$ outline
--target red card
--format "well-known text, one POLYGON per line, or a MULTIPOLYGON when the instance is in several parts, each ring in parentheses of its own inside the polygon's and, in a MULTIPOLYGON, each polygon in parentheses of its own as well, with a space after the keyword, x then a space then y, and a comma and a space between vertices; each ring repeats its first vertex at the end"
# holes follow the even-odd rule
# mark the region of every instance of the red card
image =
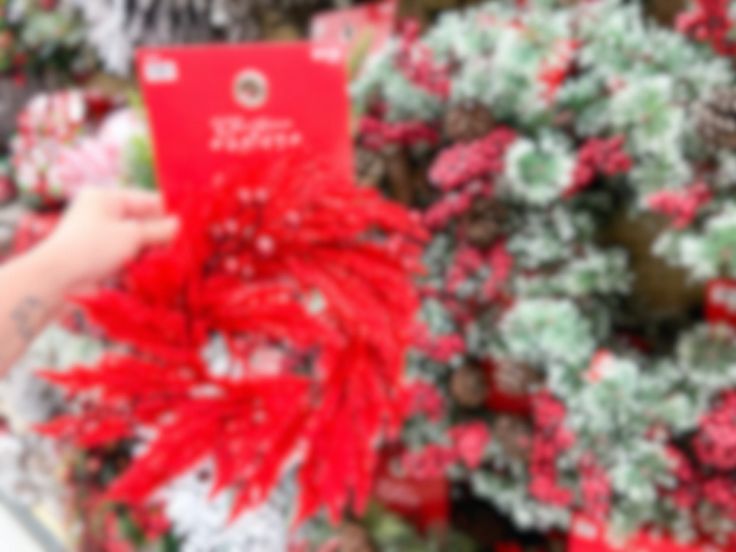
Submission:
POLYGON ((583 517, 578 517, 573 522, 570 533, 568 552, 719 552, 721 548, 701 544, 689 545, 681 545, 669 537, 654 536, 644 533, 637 534, 627 542, 617 545, 609 543, 606 537, 606 527, 583 517))
POLYGON ((717 279, 711 281, 708 285, 706 295, 706 304, 705 306, 706 318, 709 324, 725 324, 736 329, 736 280, 728 279, 717 279))
POLYGON ((311 22, 310 37, 315 41, 336 45, 343 49, 346 54, 356 47, 364 40, 370 40, 369 52, 375 52, 381 49, 391 36, 397 15, 397 0, 384 0, 384 1, 346 9, 323 12, 314 16, 311 22))
POLYGON ((148 48, 138 51, 137 65, 153 135, 158 179, 170 202, 178 203, 190 187, 210 185, 222 177, 245 177, 255 168, 281 163, 318 163, 334 172, 347 176, 352 174, 352 148, 349 132, 349 108, 344 59, 339 49, 332 45, 282 44, 232 45, 148 48))
POLYGON ((435 478, 417 478, 401 473, 393 459, 398 458, 398 454, 388 453, 378 473, 374 490, 374 497, 391 510, 403 516, 423 531, 436 526, 446 526, 449 518, 449 482, 445 477, 435 478))

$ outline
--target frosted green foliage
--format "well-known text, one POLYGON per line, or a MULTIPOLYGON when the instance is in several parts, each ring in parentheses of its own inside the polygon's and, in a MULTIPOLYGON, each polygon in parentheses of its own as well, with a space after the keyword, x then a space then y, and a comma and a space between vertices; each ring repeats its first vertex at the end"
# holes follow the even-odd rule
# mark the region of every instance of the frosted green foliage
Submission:
POLYGON ((564 397, 570 400, 569 422, 580 437, 602 442, 613 440, 620 442, 638 438, 650 427, 653 417, 651 409, 662 397, 660 389, 647 385, 647 380, 636 363, 627 359, 613 358, 609 360, 600 361, 589 368, 586 374, 586 384, 572 397, 564 397))
POLYGON ((717 58, 680 35, 650 24, 643 15, 641 5, 631 4, 627 5, 619 1, 600 2, 593 10, 596 17, 582 18, 580 35, 584 38, 585 44, 580 54, 580 59, 585 68, 606 77, 623 77, 627 82, 636 79, 665 74, 671 76, 685 92, 696 86, 702 89, 709 89, 728 80, 729 72, 725 61, 717 58))
POLYGON ((521 32, 506 31, 501 35, 491 61, 493 76, 489 80, 489 93, 495 109, 501 117, 508 117, 521 112, 525 107, 531 114, 543 108, 538 92, 536 81, 537 72, 542 53, 537 46, 524 39, 521 32))
POLYGON ((720 264, 728 275, 736 275, 736 205, 729 205, 723 213, 709 220, 706 225, 703 235, 703 253, 706 261, 715 266, 720 264))
POLYGON ((535 206, 544 206, 560 198, 563 193, 572 183, 576 160, 565 141, 559 135, 545 134, 536 142, 526 139, 520 139, 509 148, 506 157, 505 184, 511 197, 524 203, 535 206))
POLYGON ((615 131, 626 133, 629 138, 628 144, 640 154, 655 154, 662 150, 677 146, 683 131, 685 118, 682 110, 676 108, 674 102, 674 80, 668 76, 656 76, 628 83, 610 102, 610 121, 615 131))
POLYGON ((505 316, 499 327, 500 336, 507 354, 517 360, 535 364, 544 365, 557 363, 576 366, 586 364, 595 349, 595 344, 589 323, 571 301, 550 299, 524 299, 515 304, 505 316))
POLYGON ((673 264, 687 268, 693 278, 704 280, 722 274, 730 276, 736 276, 736 204, 724 204, 720 214, 714 216, 707 221, 703 230, 699 233, 688 231, 677 233, 667 233, 660 237, 655 244, 655 252, 661 255, 673 264))
POLYGON ((518 294, 526 296, 543 296, 564 295, 572 297, 585 297, 596 294, 608 294, 625 293, 629 288, 631 278, 626 255, 622 252, 616 252, 586 251, 574 256, 564 268, 550 275, 544 274, 518 279, 516 289, 518 294))
POLYGON ((681 187, 692 182, 693 176, 691 167, 687 160, 677 153, 677 149, 661 150, 654 155, 647 154, 635 164, 629 176, 630 184, 642 195, 638 206, 645 207, 646 195, 665 188, 681 187))
POLYGON ((438 301, 429 298, 422 303, 421 312, 421 318, 427 325, 431 333, 435 335, 441 335, 453 332, 455 329, 450 317, 443 305, 438 301))
POLYGON ((736 386, 736 349, 733 344, 736 336, 730 328, 723 326, 715 326, 699 325, 688 332, 679 340, 676 354, 677 366, 668 372, 668 377, 677 378, 681 389, 686 393, 693 406, 695 412, 691 419, 691 427, 684 427, 685 430, 694 428, 696 421, 700 414, 708 408, 713 398, 724 389, 736 386))
POLYGON ((697 234, 687 231, 681 232, 665 232, 656 241, 654 245, 654 252, 674 266, 684 267, 688 269, 691 277, 700 280, 716 277, 718 270, 717 265, 706 261, 703 242, 697 234))
POLYGON ((351 91, 358 107, 368 105, 371 98, 378 94, 384 99, 389 107, 389 120, 432 120, 442 113, 442 103, 440 99, 413 84, 399 71, 394 66, 394 52, 398 45, 394 42, 387 50, 369 61, 363 71, 361 78, 354 82, 351 91))
MULTIPOLYGON (((461 99, 486 105, 497 121, 522 135, 507 151, 503 176, 495 181, 495 196, 505 211, 506 246, 514 262, 508 286, 511 307, 483 309, 462 330, 469 359, 508 359, 529 364, 545 376, 544 386, 566 405, 566 425, 576 436, 574 445, 556 459, 560 483, 575 494, 575 507, 582 507, 580 459, 591 454, 609 477, 613 491, 609 524, 619 537, 648 525, 685 539, 691 537, 695 526, 716 534, 717 525, 729 524, 722 514, 701 506, 698 514, 678 508, 661 490, 676 485, 665 446, 687 447, 700 418, 721 390, 736 387, 736 337, 704 326, 671 337, 677 351, 660 357, 633 352, 614 330, 624 313, 617 310, 632 278, 623 253, 602 247, 597 236, 603 219, 614 209, 649 211, 649 195, 664 190, 679 190, 703 181, 715 195, 687 229, 667 228, 655 243, 654 252, 675 265, 685 267, 693 279, 704 280, 722 275, 736 277, 736 206, 730 196, 736 185, 736 154, 708 146, 696 132, 694 109, 720 86, 733 84, 733 68, 709 49, 645 20, 640 2, 599 0, 561 9, 554 0, 529 0, 525 9, 513 0, 498 0, 483 7, 442 17, 425 41, 441 62, 451 61, 451 97, 444 109, 461 99), (623 136, 624 148, 634 165, 629 173, 611 178, 599 173, 589 188, 568 199, 564 193, 573 182, 579 148, 589 138, 604 139, 623 136), (597 373, 594 352, 612 349, 620 355, 597 373), (563 79, 560 89, 548 88, 563 79)), ((509 515, 518 527, 542 529, 568 526, 569 512, 530 498, 530 464, 493 443, 482 467, 469 475, 475 492, 509 515)), ((429 271, 426 283, 440 291, 463 234, 451 225, 442 237, 434 240, 425 257, 429 271)), ((441 334, 452 325, 449 313, 430 305, 424 315, 441 334)), ((415 365, 435 381, 445 382, 449 367, 425 361, 415 365)), ((387 90, 396 68, 384 66, 373 78, 375 89, 387 90)), ((408 88, 390 109, 410 113, 403 105, 424 105, 408 88)), ((440 111, 423 106, 420 115, 441 129, 440 111)), ((478 293, 474 283, 485 275, 479 273, 460 294, 473 299, 478 293)))
POLYGON ((712 183, 720 189, 725 190, 733 190, 736 186, 736 152, 727 150, 717 152, 718 166, 718 170, 716 176, 712 183))
POLYGON ((474 472, 471 478, 471 484, 475 494, 492 502, 510 517, 515 524, 522 529, 535 529, 543 531, 567 528, 570 522, 571 515, 567 510, 538 502, 530 499, 527 490, 527 481, 523 479, 493 475, 488 472, 474 472))
POLYGON ((561 205, 557 205, 545 212, 529 212, 524 220, 512 234, 508 243, 509 250, 514 256, 521 267, 531 269, 540 268, 550 264, 565 262, 573 255, 573 248, 581 242, 589 241, 593 238, 595 225, 589 213, 572 211, 561 205))
POLYGON ((459 58, 464 59, 478 57, 478 53, 491 51, 494 47, 500 33, 497 29, 493 28, 477 26, 469 27, 467 23, 467 18, 481 18, 499 16, 498 5, 493 4, 471 10, 467 13, 453 12, 444 13, 440 16, 439 23, 430 29, 425 39, 426 44, 435 52, 438 60, 447 61, 459 58))

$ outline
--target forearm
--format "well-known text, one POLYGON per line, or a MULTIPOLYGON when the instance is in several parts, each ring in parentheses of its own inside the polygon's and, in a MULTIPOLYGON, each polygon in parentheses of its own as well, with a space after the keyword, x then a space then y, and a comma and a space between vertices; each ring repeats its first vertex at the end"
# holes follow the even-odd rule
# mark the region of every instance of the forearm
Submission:
POLYGON ((45 243, 26 254, 0 267, 0 377, 4 376, 7 371, 53 315, 57 312, 71 283, 64 276, 63 258, 55 253, 51 244, 45 243))

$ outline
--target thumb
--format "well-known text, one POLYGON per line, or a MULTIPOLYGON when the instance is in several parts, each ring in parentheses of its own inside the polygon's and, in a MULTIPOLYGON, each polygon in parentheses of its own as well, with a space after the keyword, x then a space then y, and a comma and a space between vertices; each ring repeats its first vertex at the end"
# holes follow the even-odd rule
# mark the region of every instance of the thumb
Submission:
POLYGON ((139 243, 141 247, 146 247, 166 244, 172 241, 176 235, 179 228, 179 222, 177 218, 172 216, 149 219, 138 221, 139 243))

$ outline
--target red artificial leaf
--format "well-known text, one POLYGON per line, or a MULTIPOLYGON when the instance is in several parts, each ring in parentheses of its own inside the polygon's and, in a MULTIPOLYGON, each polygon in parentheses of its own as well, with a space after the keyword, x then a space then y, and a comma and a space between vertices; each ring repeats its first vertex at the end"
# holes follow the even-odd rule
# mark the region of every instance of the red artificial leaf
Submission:
POLYGON ((399 429, 404 412, 400 390, 405 352, 411 341, 418 300, 411 280, 417 274, 424 231, 407 211, 381 198, 376 191, 361 189, 324 171, 292 170, 298 163, 244 177, 223 179, 215 186, 193 194, 181 209, 182 233, 174 245, 151 253, 131 266, 117 288, 80 301, 110 338, 127 344, 127 355, 104 358, 96 367, 78 368, 66 374, 48 374, 47 378, 86 400, 87 407, 79 415, 56 420, 42 429, 49 434, 74 437, 83 445, 132 437, 142 439, 143 452, 111 487, 110 496, 137 505, 163 485, 211 457, 216 468, 212 494, 228 487, 236 489, 233 516, 265 499, 288 468, 298 461, 300 485, 299 520, 324 506, 337 518, 347 506, 363 507, 371 487, 378 443, 399 429), (250 357, 261 347, 275 348, 286 357, 271 374, 256 373, 250 357), (219 343, 224 368, 214 366, 211 347, 219 343))

